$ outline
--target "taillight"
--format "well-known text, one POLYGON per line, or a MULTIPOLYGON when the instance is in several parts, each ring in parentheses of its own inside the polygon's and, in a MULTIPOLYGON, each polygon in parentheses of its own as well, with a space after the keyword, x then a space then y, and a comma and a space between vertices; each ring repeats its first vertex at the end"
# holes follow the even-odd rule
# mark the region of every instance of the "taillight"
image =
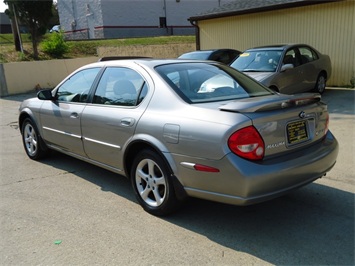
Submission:
POLYGON ((237 131, 233 133, 230 137, 228 141, 228 145, 232 152, 243 158, 253 160, 261 160, 264 156, 264 152, 265 148, 263 139, 262 138, 254 126, 248 126, 237 131))

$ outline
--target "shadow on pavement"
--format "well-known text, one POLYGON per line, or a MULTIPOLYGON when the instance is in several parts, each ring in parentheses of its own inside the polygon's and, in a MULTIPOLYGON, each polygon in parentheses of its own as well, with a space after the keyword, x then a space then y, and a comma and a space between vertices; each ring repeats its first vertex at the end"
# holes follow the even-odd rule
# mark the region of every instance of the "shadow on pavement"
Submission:
MULTIPOLYGON (((173 215, 161 218, 166 221, 203 236, 225 247, 227 255, 229 249, 250 254, 272 264, 303 265, 354 265, 354 194, 322 185, 316 182, 293 192, 283 197, 261 204, 243 207, 222 204, 196 199, 189 199, 178 212, 173 215)), ((72 173, 81 178, 101 187, 102 191, 109 191, 138 204, 135 198, 129 181, 124 177, 62 154, 54 152, 51 156, 42 162, 57 168, 72 173)))
POLYGON ((14 95, 2 97, 0 99, 3 101, 7 101, 22 102, 23 100, 31 98, 36 97, 37 93, 35 92, 30 92, 32 93, 20 94, 14 95))
POLYGON ((328 109, 330 114, 355 114, 355 89, 337 88, 328 88, 322 96, 322 101, 323 101, 328 105, 328 109))
POLYGON ((197 233, 205 236, 211 240, 230 249, 251 255, 275 265, 354 265, 354 194, 314 183, 308 186, 295 191, 285 196, 262 204, 244 207, 226 205, 194 199, 175 217, 167 218, 170 222, 197 233))

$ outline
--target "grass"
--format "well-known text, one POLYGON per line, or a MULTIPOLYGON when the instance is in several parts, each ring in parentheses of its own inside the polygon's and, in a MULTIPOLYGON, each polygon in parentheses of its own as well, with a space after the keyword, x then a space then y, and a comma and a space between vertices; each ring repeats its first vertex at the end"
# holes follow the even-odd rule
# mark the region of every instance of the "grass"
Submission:
MULTIPOLYGON (((112 47, 136 45, 170 44, 173 43, 195 43, 195 36, 163 36, 159 37, 139 38, 117 39, 91 40, 75 41, 66 41, 70 48, 69 52, 64 55, 64 58, 75 58, 92 56, 96 56, 97 47, 112 47)), ((33 60, 32 53, 32 45, 29 34, 21 34, 23 45, 24 53, 15 51, 14 43, 12 34, 0 34, 0 63, 27 61, 33 60)), ((38 47, 40 56, 40 60, 47 60, 54 59, 42 52, 39 45, 38 47)), ((44 39, 50 35, 46 34, 44 39)))

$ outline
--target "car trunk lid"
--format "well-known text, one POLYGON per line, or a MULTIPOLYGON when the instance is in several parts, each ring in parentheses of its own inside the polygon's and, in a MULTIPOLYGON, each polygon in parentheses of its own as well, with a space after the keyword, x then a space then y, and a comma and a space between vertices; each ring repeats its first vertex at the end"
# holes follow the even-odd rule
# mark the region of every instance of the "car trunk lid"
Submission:
POLYGON ((308 146, 322 139, 328 128, 328 120, 329 118, 326 105, 320 101, 322 97, 318 94, 305 93, 296 95, 287 95, 277 94, 269 96, 249 98, 228 103, 220 107, 220 110, 234 112, 242 113, 251 119, 253 125, 258 131, 263 139, 265 146, 265 154, 264 158, 285 154, 301 147, 308 146))
POLYGON ((276 94, 257 98, 253 97, 242 99, 228 103, 219 107, 221 110, 228 111, 244 113, 247 112, 257 112, 271 110, 277 110, 282 109, 299 106, 308 105, 317 102, 321 100, 320 94, 314 93, 304 93, 296 95, 290 95, 276 94))

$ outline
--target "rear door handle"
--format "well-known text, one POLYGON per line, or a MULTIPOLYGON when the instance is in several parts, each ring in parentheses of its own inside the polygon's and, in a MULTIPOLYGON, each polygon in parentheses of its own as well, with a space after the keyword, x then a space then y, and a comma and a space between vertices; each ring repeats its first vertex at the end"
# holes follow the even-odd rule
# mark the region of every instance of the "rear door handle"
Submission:
POLYGON ((70 118, 75 118, 75 119, 79 117, 78 113, 74 112, 70 114, 70 118))
POLYGON ((121 118, 121 123, 119 123, 123 126, 129 127, 130 126, 134 125, 135 121, 135 119, 133 118, 123 118, 122 120, 121 118))

